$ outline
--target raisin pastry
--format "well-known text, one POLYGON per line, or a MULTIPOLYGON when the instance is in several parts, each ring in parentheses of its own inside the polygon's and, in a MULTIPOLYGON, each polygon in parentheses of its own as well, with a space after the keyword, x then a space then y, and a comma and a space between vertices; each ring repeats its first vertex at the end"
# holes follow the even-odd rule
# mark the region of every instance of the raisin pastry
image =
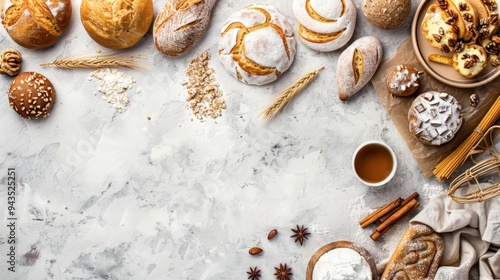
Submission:
POLYGON ((386 82, 387 88, 390 94, 394 96, 407 96, 411 95, 418 89, 420 82, 420 75, 424 73, 418 70, 411 66, 407 65, 398 65, 389 75, 386 82))
POLYGON ((456 52, 453 56, 453 68, 460 73, 463 77, 471 78, 477 75, 486 67, 487 63, 487 56, 486 52, 483 47, 475 44, 470 44, 465 46, 461 52, 456 52))
POLYGON ((450 20, 451 16, 447 11, 442 9, 438 4, 432 4, 428 9, 426 13, 422 22, 421 28, 425 37, 430 45, 448 54, 455 46, 457 42, 459 30, 454 21, 450 20))
POLYGON ((461 127, 463 121, 461 111, 461 106, 455 98, 449 94, 435 91, 429 91, 418 96, 413 102, 408 112, 409 129, 412 136, 423 144, 439 146, 448 142, 453 138, 461 127))
POLYGON ((316 51, 325 52, 336 50, 344 46, 350 39, 354 32, 357 14, 355 5, 353 0, 332 0, 328 1, 314 0, 294 0, 293 5, 293 11, 298 23, 297 32, 304 45, 316 51))

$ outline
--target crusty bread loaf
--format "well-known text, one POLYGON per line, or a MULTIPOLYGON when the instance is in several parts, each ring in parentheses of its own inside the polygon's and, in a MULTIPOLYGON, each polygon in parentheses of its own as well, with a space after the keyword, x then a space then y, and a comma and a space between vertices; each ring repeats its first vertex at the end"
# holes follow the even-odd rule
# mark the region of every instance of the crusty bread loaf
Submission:
POLYGON ((329 1, 315 0, 294 0, 293 5, 293 11, 298 23, 297 33, 302 42, 308 47, 316 51, 327 52, 341 48, 348 42, 353 35, 356 23, 356 18, 357 14, 355 5, 352 0, 333 0, 329 1))
POLYGON ((119 1, 113 0, 82 0, 80 8, 80 14, 83 25, 90 37, 99 44, 107 48, 114 49, 122 49, 130 47, 139 42, 142 37, 146 34, 153 20, 153 4, 152 0, 119 1))
POLYGON ((444 243, 440 235, 427 226, 422 224, 417 224, 409 227, 403 235, 393 253, 380 279, 385 280, 408 279, 412 280, 433 279, 437 271, 444 252, 444 243))
POLYGON ((338 95, 340 100, 346 101, 365 86, 371 79, 378 68, 383 56, 383 49, 381 43, 376 37, 370 36, 365 36, 355 41, 346 49, 342 52, 338 59, 336 76, 338 88, 338 95))
POLYGON ((367 20, 376 26, 382 29, 394 29, 400 26, 405 22, 408 17, 410 13, 411 7, 411 0, 362 0, 362 10, 367 20))
POLYGON ((158 15, 154 23, 153 32, 155 45, 158 50, 168 56, 174 57, 183 54, 195 45, 205 32, 207 28, 216 0, 168 0, 163 9, 158 15))
POLYGON ((452 139, 461 127, 463 121, 461 111, 461 106, 454 97, 446 93, 434 91, 430 91, 421 94, 414 100, 409 110, 408 115, 409 129, 412 136, 423 144, 439 146, 448 142, 452 139))
POLYGON ((10 106, 22 117, 28 119, 37 119, 47 117, 51 111, 55 102, 56 94, 53 84, 44 76, 35 72, 24 72, 14 78, 10 86, 8 94, 10 106))
POLYGON ((296 42, 292 28, 285 17, 277 11, 274 7, 266 5, 252 5, 236 12, 229 18, 223 26, 218 50, 219 58, 224 67, 232 76, 245 83, 259 85, 269 83, 275 80, 285 71, 289 68, 293 61, 296 51, 296 42))
POLYGON ((54 44, 57 39, 64 33, 70 21, 72 13, 71 0, 47 0, 25 1, 14 1, 2 0, 0 3, 1 11, 0 16, 4 27, 11 38, 18 44, 26 48, 35 49, 44 48, 54 44))

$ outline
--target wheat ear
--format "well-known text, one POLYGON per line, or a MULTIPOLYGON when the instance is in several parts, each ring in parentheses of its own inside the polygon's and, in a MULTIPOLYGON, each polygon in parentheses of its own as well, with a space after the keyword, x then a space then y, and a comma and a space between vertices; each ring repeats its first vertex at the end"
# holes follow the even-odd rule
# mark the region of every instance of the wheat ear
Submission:
POLYGON ((79 55, 81 56, 73 55, 62 59, 54 60, 53 62, 40 64, 43 67, 50 66, 69 69, 72 68, 92 68, 115 67, 124 67, 128 68, 141 69, 145 68, 145 66, 136 62, 133 55, 128 58, 123 58, 123 56, 114 54, 105 54, 103 55, 79 55))
POLYGON ((277 116, 278 114, 290 100, 294 98, 301 90, 313 80, 324 67, 318 69, 308 73, 295 82, 290 86, 284 90, 265 108, 261 114, 264 119, 271 119, 277 116))

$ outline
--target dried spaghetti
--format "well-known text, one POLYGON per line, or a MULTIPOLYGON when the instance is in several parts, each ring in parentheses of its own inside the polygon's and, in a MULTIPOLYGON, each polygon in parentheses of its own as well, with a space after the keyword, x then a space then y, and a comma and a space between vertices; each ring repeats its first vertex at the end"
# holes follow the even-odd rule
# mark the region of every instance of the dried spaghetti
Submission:
POLYGON ((483 135, 494 123, 500 116, 500 95, 493 105, 484 117, 479 124, 464 142, 460 145, 449 155, 445 158, 434 168, 433 172, 440 181, 443 181, 449 178, 456 169, 464 163, 472 147, 477 144, 483 135))

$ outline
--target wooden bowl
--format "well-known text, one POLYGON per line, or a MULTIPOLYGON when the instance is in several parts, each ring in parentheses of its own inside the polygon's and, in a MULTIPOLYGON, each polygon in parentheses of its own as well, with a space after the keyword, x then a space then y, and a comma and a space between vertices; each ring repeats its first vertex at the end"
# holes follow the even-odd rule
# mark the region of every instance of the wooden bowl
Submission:
POLYGON ((378 280, 378 276, 375 262, 373 258, 369 252, 364 248, 357 245, 350 241, 341 240, 339 241, 331 242, 319 248, 312 256, 308 264, 306 274, 306 280, 312 280, 314 267, 321 256, 327 252, 334 249, 341 248, 346 248, 351 249, 359 253, 368 263, 370 267, 372 274, 372 280, 378 280))

